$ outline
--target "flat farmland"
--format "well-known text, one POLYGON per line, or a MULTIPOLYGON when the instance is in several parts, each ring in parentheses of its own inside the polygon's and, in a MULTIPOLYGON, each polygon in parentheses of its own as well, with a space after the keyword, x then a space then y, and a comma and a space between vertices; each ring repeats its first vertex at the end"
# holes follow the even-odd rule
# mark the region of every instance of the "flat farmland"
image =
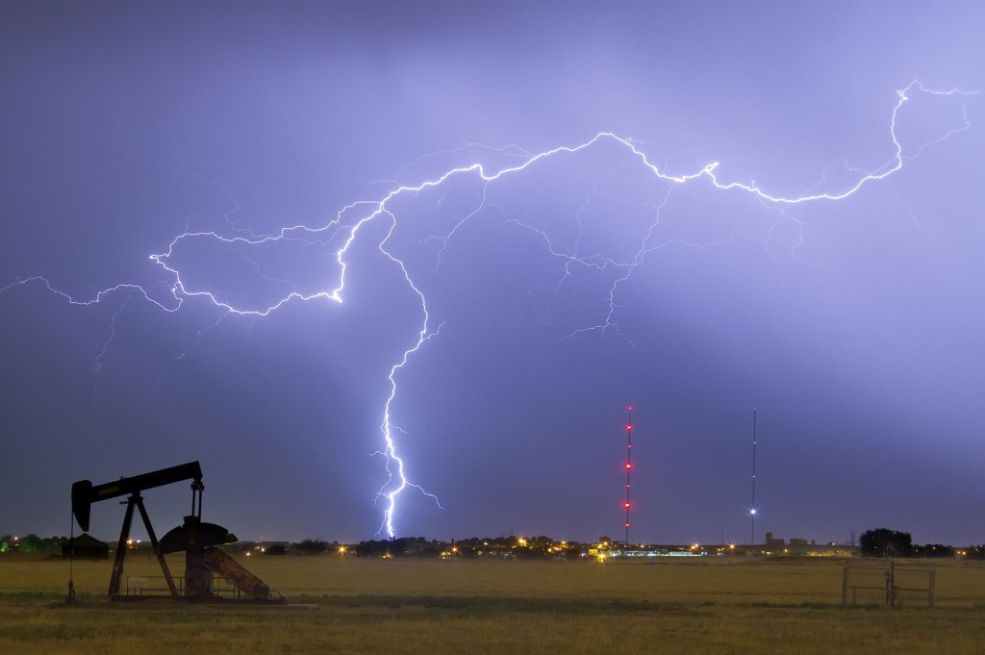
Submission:
MULTIPOLYGON (((917 598, 896 609, 876 605, 878 592, 861 599, 873 604, 848 609, 841 606, 842 561, 821 559, 720 559, 640 561, 457 561, 281 556, 250 557, 241 561, 299 607, 195 605, 110 606, 103 598, 111 562, 76 562, 74 576, 82 603, 76 608, 53 607, 64 597, 69 565, 60 559, 0 556, 0 653, 168 653, 195 652, 322 653, 818 653, 862 651, 913 653, 985 653, 985 563, 948 560, 932 564, 937 572, 937 609, 922 609, 917 598)), ((139 555, 128 560, 128 575, 158 575, 154 559, 139 555)), ((171 570, 181 571, 181 558, 174 558, 171 570)), ((903 562, 898 570, 928 564, 903 562)))

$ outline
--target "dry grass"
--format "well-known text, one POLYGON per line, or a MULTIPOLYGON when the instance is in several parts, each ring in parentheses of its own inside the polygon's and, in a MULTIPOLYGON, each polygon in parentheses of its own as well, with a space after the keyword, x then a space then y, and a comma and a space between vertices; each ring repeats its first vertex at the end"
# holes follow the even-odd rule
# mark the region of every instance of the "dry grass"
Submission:
MULTIPOLYGON (((316 609, 164 606, 135 609, 110 608, 100 599, 109 576, 109 562, 76 564, 75 580, 81 593, 89 592, 81 609, 53 609, 49 606, 63 595, 68 566, 62 561, 0 557, 0 653, 230 652, 289 653, 485 653, 506 651, 528 653, 819 653, 874 650, 913 653, 981 653, 985 647, 985 566, 961 561, 938 564, 938 609, 840 608, 841 562, 820 560, 752 561, 570 562, 390 560, 286 557, 253 558, 246 564, 293 601, 311 603, 316 609)), ((127 568, 131 574, 155 574, 154 561, 136 557, 127 568)))

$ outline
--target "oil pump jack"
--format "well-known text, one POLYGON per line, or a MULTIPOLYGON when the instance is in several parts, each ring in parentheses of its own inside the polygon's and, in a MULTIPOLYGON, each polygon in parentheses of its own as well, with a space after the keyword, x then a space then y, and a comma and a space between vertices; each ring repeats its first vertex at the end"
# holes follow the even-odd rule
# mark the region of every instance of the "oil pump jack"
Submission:
MULTIPOLYGON (((108 592, 111 601, 129 601, 144 600, 151 597, 121 593, 121 584, 134 510, 138 511, 166 582, 170 597, 174 600, 206 601, 219 599, 214 593, 213 582, 215 575, 225 579, 237 590, 236 599, 251 602, 284 602, 284 598, 273 592, 270 587, 217 546, 237 541, 236 537, 221 525, 201 521, 203 490, 202 471, 198 461, 188 463, 96 485, 88 480, 77 481, 71 486, 72 513, 84 533, 89 529, 91 504, 127 495, 122 503, 127 506, 115 554, 108 592), (143 502, 142 491, 190 480, 192 493, 191 513, 184 517, 183 525, 171 529, 159 542, 143 502), (185 575, 181 593, 168 567, 165 554, 185 551, 185 575)), ((70 580, 70 590, 75 588, 70 580)))

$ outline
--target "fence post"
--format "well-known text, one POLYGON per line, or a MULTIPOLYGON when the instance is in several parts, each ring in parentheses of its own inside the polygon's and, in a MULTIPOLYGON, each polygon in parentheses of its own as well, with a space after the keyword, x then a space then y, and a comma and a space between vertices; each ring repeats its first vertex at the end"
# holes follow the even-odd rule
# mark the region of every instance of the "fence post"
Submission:
POLYGON ((884 603, 888 605, 890 604, 890 597, 891 577, 890 568, 884 568, 884 574, 885 594, 884 603))
POLYGON ((846 606, 848 602, 848 592, 849 570, 849 564, 846 560, 843 571, 842 590, 842 605, 846 606))
POLYGON ((936 568, 932 568, 930 572, 930 579, 929 602, 929 608, 933 609, 935 607, 936 599, 936 568))
POLYGON ((895 573, 895 561, 890 559, 888 570, 886 570, 886 604, 890 606, 895 606, 896 596, 895 573))
POLYGON ((894 606, 896 605, 897 595, 897 589, 895 581, 895 560, 891 560, 891 605, 894 606))

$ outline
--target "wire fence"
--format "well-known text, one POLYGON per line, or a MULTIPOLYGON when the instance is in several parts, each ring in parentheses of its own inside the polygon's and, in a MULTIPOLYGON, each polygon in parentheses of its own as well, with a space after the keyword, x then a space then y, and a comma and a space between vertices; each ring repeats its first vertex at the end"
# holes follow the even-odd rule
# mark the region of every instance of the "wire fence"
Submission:
POLYGON ((846 606, 874 605, 881 604, 895 607, 906 606, 914 607, 919 606, 934 608, 936 603, 936 571, 935 567, 904 565, 898 565, 893 559, 876 562, 846 562, 843 572, 842 593, 842 604, 846 606))

